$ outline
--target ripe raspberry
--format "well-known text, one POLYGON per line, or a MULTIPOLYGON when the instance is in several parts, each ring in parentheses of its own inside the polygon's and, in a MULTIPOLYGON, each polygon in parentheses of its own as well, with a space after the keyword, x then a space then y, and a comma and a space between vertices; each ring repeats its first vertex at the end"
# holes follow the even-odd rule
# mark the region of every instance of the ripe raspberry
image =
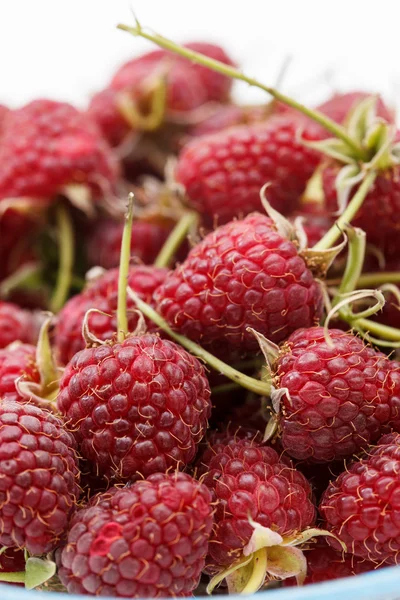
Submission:
POLYGON ((50 413, 32 405, 3 401, 0 405, 0 478, 1 482, 0 501, 0 543, 5 546, 15 548, 24 548, 30 553, 40 555, 54 549, 58 544, 66 529, 69 518, 79 496, 79 474, 73 436, 65 431, 62 421, 50 413))
POLYGON ((294 469, 289 461, 280 458, 275 450, 254 440, 231 438, 225 445, 218 442, 210 447, 203 456, 200 471, 203 475, 200 480, 212 491, 212 500, 216 503, 215 524, 210 540, 207 570, 212 573, 230 565, 241 556, 243 549, 249 541, 253 530, 248 520, 249 516, 258 523, 275 531, 284 536, 298 533, 313 524, 315 519, 315 509, 311 499, 311 488, 302 474, 294 469))
MULTIPOLYGON (((298 132, 304 127, 304 121, 292 117, 276 116, 263 123, 237 126, 215 134, 196 139, 185 146, 179 157, 175 175, 178 182, 184 185, 190 204, 203 215, 206 221, 211 222, 218 216, 219 224, 228 221, 234 217, 247 214, 260 208, 260 188, 269 181, 268 198, 273 207, 286 215, 296 209, 307 182, 319 161, 319 153, 307 147, 297 139, 298 132)), ((314 130, 313 125, 307 125, 307 131, 302 133, 304 138, 309 138, 314 130)))
POLYGON ((51 198, 58 194, 65 185, 76 183, 87 184, 96 195, 106 186, 114 186, 118 175, 118 163, 100 134, 96 126, 87 116, 68 104, 46 100, 36 100, 17 110, 11 112, 5 120, 0 151, 0 198, 24 196, 51 198))
POLYGON ((136 598, 180 597, 191 596, 199 581, 207 553, 208 541, 212 526, 212 508, 210 504, 210 494, 207 488, 186 474, 176 473, 169 475, 158 473, 127 488, 113 489, 97 498, 89 507, 78 512, 73 518, 66 545, 58 554, 59 577, 69 593, 136 598))
MULTIPOLYGON (((354 91, 351 92, 335 94, 329 99, 317 107, 317 110, 321 112, 333 120, 341 124, 343 124, 353 109, 362 101, 371 96, 375 96, 377 95, 366 92, 354 91)), ((394 122, 394 113, 385 104, 380 96, 377 96, 377 116, 380 117, 389 122, 394 122)))
POLYGON ((0 302, 0 348, 4 348, 15 341, 19 341, 27 343, 31 343, 36 341, 38 330, 38 324, 34 314, 22 309, 17 305, 7 302, 0 302))
POLYGON ((316 202, 308 202, 301 205, 300 209, 294 213, 293 217, 289 220, 293 221, 297 218, 301 218, 301 223, 307 238, 307 247, 311 248, 320 240, 333 224, 334 220, 327 215, 325 207, 316 202))
MULTIPOLYGON (((206 91, 208 100, 219 102, 225 102, 228 100, 232 86, 233 80, 230 78, 196 63, 190 65, 192 70, 196 73, 206 91)), ((230 66, 236 66, 235 64, 222 47, 210 43, 198 42, 192 42, 184 45, 184 47, 188 48, 230 66)))
MULTIPOLYGON (((347 545, 347 551, 378 564, 399 564, 400 556, 400 436, 385 438, 389 443, 379 445, 369 450, 368 455, 352 464, 334 481, 329 485, 322 499, 320 507, 321 515, 326 522, 326 527, 347 545)), ((332 538, 327 538, 334 548, 338 548, 338 542, 332 538)))
MULTIPOLYGON (((398 237, 400 229, 400 223, 398 216, 400 209, 400 167, 395 166, 381 172, 372 186, 355 218, 352 222, 354 226, 359 227, 366 232, 368 242, 381 248, 391 244, 395 249, 399 249, 398 237), (375 226, 379 221, 379 227, 375 226)), ((328 210, 334 212, 338 210, 337 195, 335 184, 336 177, 342 165, 334 163, 323 169, 323 186, 328 210)), ((357 188, 353 188, 352 193, 354 194, 357 188)))
MULTIPOLYGON (((90 265, 95 266, 100 266, 106 269, 110 269, 119 265, 122 236, 124 224, 123 222, 109 219, 104 219, 95 224, 89 239, 87 251, 90 265)), ((152 264, 157 256, 168 236, 172 228, 166 224, 162 223, 143 221, 138 220, 133 222, 131 244, 131 255, 140 261, 145 264, 152 264)))
POLYGON ((155 300, 159 311, 172 327, 184 335, 207 346, 216 345, 225 353, 229 351, 247 352, 257 350, 257 342, 247 328, 252 327, 277 343, 300 327, 308 327, 319 320, 322 310, 322 300, 320 288, 294 244, 280 235, 271 219, 255 212, 242 221, 235 221, 218 228, 192 249, 185 261, 167 276, 166 280, 155 293, 155 300))
POLYGON ((118 109, 117 100, 117 92, 110 88, 106 88, 93 96, 88 107, 87 112, 89 116, 99 127, 104 137, 113 147, 119 145, 130 131, 130 127, 118 109))
MULTIPOLYGON (((342 552, 338 552, 326 544, 327 543, 322 541, 310 550, 306 552, 307 564, 307 576, 304 584, 320 583, 325 581, 329 581, 361 574, 373 570, 377 568, 376 564, 350 555, 346 555, 342 552)), ((296 585, 295 579, 291 579, 284 582, 284 586, 296 585)))
POLYGON ((60 391, 57 401, 58 410, 67 418, 79 444, 82 456, 97 466, 99 472, 117 479, 126 480, 164 471, 171 467, 182 467, 191 462, 195 455, 197 445, 204 435, 211 410, 209 385, 202 366, 198 360, 176 344, 152 334, 127 337, 124 342, 83 350, 77 353, 67 366, 60 382, 60 391))
POLYGON ((16 387, 16 382, 21 376, 25 379, 36 383, 40 383, 40 376, 36 364, 36 347, 28 344, 15 343, 17 344, 0 350, 0 396, 1 400, 23 401, 23 400, 16 387))
POLYGON ((323 327, 301 329, 292 334, 283 346, 280 355, 271 367, 277 389, 287 391, 280 399, 279 422, 283 447, 293 458, 315 462, 328 462, 349 457, 367 444, 378 439, 384 426, 393 418, 390 402, 391 393, 388 372, 390 362, 385 355, 365 345, 361 339, 337 329, 329 330, 333 345, 326 342, 323 327))
POLYGON ((6 117, 10 111, 10 109, 4 105, 0 104, 0 134, 2 133, 3 125, 4 121, 6 117))
MULTIPOLYGON (((94 308, 107 314, 91 313, 88 318, 88 323, 90 331, 93 335, 102 340, 113 339, 117 330, 117 321, 116 314, 118 299, 118 285, 119 267, 108 271, 86 287, 84 291, 70 299, 59 313, 55 329, 55 344, 59 360, 63 364, 68 363, 77 352, 85 347, 85 342, 82 335, 82 326, 87 311, 94 308)), ((142 266, 129 267, 128 285, 135 291, 147 302, 152 302, 154 291, 164 280, 167 273, 167 269, 142 266)), ((137 313, 133 311, 129 315, 129 331, 133 331, 137 323, 137 313)), ((128 311, 135 308, 134 304, 128 297, 128 311)))
POLYGON ((242 107, 231 104, 221 104, 210 114, 190 128, 189 133, 190 137, 197 137, 222 131, 230 127, 241 124, 245 122, 245 113, 242 107))

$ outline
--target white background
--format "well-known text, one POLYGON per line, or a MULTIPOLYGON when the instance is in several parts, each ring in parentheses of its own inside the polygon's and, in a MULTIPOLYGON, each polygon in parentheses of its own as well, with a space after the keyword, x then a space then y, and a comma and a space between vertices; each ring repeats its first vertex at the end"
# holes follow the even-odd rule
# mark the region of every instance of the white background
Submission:
MULTIPOLYGON (((400 1, 394 0, 242 0, 0 0, 0 101, 15 107, 38 96, 67 100, 84 106, 92 92, 106 85, 115 68, 123 61, 151 47, 150 43, 130 36, 115 27, 118 22, 132 23, 131 8, 135 11, 142 24, 178 41, 207 40, 220 42, 227 47, 245 71, 273 84, 286 57, 291 56, 292 60, 282 89, 295 94, 304 101, 318 101, 334 89, 344 90, 358 88, 381 92, 393 104, 400 105, 400 1)), ((247 100, 263 100, 264 95, 241 84, 237 86, 238 97, 247 100)))

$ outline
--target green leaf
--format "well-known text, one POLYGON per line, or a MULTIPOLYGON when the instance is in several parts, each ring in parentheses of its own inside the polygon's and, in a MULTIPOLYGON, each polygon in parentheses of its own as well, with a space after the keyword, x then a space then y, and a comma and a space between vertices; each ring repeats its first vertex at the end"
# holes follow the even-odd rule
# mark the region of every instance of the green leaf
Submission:
POLYGON ((28 589, 33 589, 41 585, 53 577, 56 572, 56 565, 53 561, 40 559, 41 558, 32 557, 27 560, 25 570, 25 587, 28 589))

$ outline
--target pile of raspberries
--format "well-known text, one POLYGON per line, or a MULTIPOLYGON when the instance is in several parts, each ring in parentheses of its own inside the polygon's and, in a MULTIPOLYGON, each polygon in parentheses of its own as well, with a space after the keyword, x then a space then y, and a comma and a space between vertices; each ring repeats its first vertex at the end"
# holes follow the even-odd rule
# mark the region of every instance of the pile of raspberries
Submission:
MULTIPOLYGON (((275 99, 259 106, 241 106, 232 99, 233 79, 161 47, 125 63, 83 111, 63 102, 39 98, 20 108, 0 107, 0 582, 68 593, 127 598, 190 597, 207 593, 250 593, 271 588, 313 584, 400 564, 400 363, 395 360, 399 343, 400 167, 395 160, 375 164, 375 176, 356 211, 333 239, 348 238, 328 261, 320 257, 343 207, 339 186, 346 162, 323 153, 330 135, 312 114, 323 115, 341 131, 355 132, 354 118, 361 106, 375 106, 370 127, 394 131, 395 115, 379 96, 357 91, 336 94, 306 115, 275 99), (352 290, 355 302, 340 309, 342 284, 351 278, 349 264, 359 272, 352 290), (380 312, 367 311, 375 301, 353 290, 369 287, 374 298, 387 300, 380 312), (350 241, 357 236, 368 250, 357 266, 350 241), (129 194, 133 216, 124 217, 129 194)), ((197 42, 183 45, 234 70, 237 65, 222 47, 197 42)), ((364 184, 355 175, 347 206, 364 184)))

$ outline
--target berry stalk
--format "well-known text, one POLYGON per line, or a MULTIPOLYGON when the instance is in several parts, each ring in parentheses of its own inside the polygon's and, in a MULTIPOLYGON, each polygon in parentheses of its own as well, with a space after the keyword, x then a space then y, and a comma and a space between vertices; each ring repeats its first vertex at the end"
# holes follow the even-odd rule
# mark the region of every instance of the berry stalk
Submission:
POLYGON ((170 40, 158 34, 145 31, 136 18, 136 26, 130 26, 119 23, 118 28, 133 35, 142 37, 154 43, 160 47, 179 55, 197 64, 202 65, 231 78, 236 79, 263 90, 272 96, 277 100, 293 108, 318 123, 336 137, 342 140, 352 151, 357 158, 363 161, 366 157, 364 150, 357 142, 348 135, 343 127, 318 111, 309 108, 280 92, 276 89, 261 83, 256 79, 247 76, 235 68, 231 66, 192 50, 184 48, 170 40))
POLYGON ((202 360, 216 371, 221 373, 236 383, 249 390, 259 395, 269 396, 272 386, 268 383, 248 376, 235 369, 222 361, 210 353, 194 342, 172 330, 164 319, 151 307, 139 298, 137 294, 128 287, 127 291, 132 300, 136 303, 137 308, 148 318, 152 321, 179 344, 185 348, 194 355, 202 360))
POLYGON ((179 248, 190 231, 194 229, 198 222, 198 214, 193 211, 185 213, 178 222, 168 237, 165 243, 161 249, 154 263, 154 266, 159 267, 168 267, 170 264, 176 252, 179 248))
POLYGON ((344 228, 348 239, 348 253, 345 271, 342 278, 338 291, 338 292, 333 301, 333 306, 335 306, 343 295, 354 291, 361 274, 365 256, 366 240, 366 235, 364 231, 358 228, 348 226, 344 228))
POLYGON ((23 571, 19 572, 0 572, 0 582, 9 583, 21 583, 25 584, 25 573, 26 572, 23 571))
POLYGON ((59 263, 56 284, 50 302, 50 308, 51 312, 56 313, 61 309, 67 300, 72 279, 72 275, 74 260, 74 235, 71 218, 68 210, 65 205, 60 203, 57 207, 56 212, 56 217, 58 233, 59 255, 59 263))
POLYGON ((369 192, 377 176, 377 172, 373 170, 370 170, 360 185, 357 191, 342 214, 335 223, 313 248, 315 250, 325 250, 331 247, 336 242, 345 226, 351 222, 362 205, 365 198, 369 192))
POLYGON ((134 194, 130 192, 128 202, 128 208, 125 217, 125 221, 121 246, 118 285, 117 323, 117 338, 119 342, 123 342, 128 331, 127 302, 127 284, 129 272, 130 254, 130 250, 132 231, 134 204, 134 194))

